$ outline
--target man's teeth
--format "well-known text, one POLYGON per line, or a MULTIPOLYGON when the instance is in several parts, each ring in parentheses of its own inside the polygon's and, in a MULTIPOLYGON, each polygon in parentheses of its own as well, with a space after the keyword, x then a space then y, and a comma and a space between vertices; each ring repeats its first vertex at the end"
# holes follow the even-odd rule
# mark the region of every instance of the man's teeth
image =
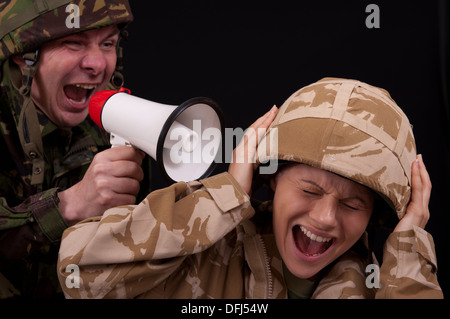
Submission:
POLYGON ((86 94, 84 96, 80 97, 80 100, 75 100, 69 97, 69 99, 72 103, 81 105, 85 103, 91 90, 95 89, 97 86, 98 85, 90 84, 83 84, 79 83, 81 84, 73 84, 73 86, 74 86, 81 89, 86 90, 86 94))
POLYGON ((80 101, 77 101, 70 98, 69 99, 72 103, 77 104, 83 104, 85 103, 87 98, 86 97, 85 95, 80 101))
POLYGON ((89 90, 97 88, 96 87, 96 85, 88 84, 75 84, 76 87, 85 89, 89 90))
POLYGON ((322 237, 312 233, 303 226, 300 226, 301 229, 304 234, 312 240, 319 242, 328 242, 333 238, 329 237, 331 238, 322 237))

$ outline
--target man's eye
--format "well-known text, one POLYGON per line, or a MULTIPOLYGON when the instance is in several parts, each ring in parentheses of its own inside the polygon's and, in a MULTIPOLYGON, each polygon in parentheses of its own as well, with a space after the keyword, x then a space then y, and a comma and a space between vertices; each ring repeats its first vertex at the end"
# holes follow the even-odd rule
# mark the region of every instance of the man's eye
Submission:
POLYGON ((67 40, 63 42, 65 43, 64 44, 70 48, 75 49, 81 48, 82 44, 81 42, 71 40, 67 40))
POLYGON ((114 41, 109 41, 102 43, 102 47, 105 49, 114 49, 116 46, 116 42, 114 41))
POLYGON ((103 43, 103 47, 108 48, 112 47, 113 45, 113 43, 109 42, 105 42, 107 43, 103 43))

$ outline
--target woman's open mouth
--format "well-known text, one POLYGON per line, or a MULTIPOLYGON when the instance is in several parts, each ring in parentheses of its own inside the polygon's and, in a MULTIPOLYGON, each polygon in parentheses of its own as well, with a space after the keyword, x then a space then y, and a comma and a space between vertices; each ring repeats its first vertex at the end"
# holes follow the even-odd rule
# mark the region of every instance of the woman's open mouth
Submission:
POLYGON ((305 227, 301 225, 295 225, 292 230, 295 244, 297 249, 307 257, 317 257, 321 255, 327 251, 333 244, 336 238, 332 237, 326 237, 315 234, 305 227))
POLYGON ((85 104, 89 99, 95 90, 97 86, 98 85, 90 84, 74 84, 72 85, 66 85, 64 88, 64 92, 69 102, 76 106, 84 106, 85 104))

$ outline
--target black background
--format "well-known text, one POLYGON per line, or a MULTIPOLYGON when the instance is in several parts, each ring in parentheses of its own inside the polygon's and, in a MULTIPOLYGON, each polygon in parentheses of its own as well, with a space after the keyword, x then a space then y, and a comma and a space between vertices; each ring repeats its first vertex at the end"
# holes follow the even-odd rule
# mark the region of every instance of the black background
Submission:
MULTIPOLYGON (((135 19, 129 26, 129 39, 124 45, 125 87, 130 88, 133 95, 161 103, 177 105, 192 97, 205 96, 213 99, 220 105, 225 115, 227 128, 247 127, 274 104, 280 106, 295 90, 325 77, 353 78, 386 89, 407 115, 413 125, 418 152, 422 154, 433 184, 433 189, 430 204, 431 217, 426 229, 434 236, 438 260, 438 278, 445 294, 449 288, 447 239, 449 207, 448 68, 448 1, 242 1, 205 0, 201 1, 130 1, 135 19), (376 3, 380 10, 380 29, 366 28, 366 5, 376 3)), ((165 186, 155 166, 152 173, 153 188, 165 186)), ((226 164, 218 165, 217 172, 226 170, 226 164)))

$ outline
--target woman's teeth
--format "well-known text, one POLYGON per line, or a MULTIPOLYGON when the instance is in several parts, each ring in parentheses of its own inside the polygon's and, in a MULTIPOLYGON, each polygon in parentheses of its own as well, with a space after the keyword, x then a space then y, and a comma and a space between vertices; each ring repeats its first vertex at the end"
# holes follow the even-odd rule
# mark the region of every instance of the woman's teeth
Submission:
POLYGON ((309 238, 314 241, 321 242, 329 242, 332 238, 323 237, 316 235, 312 233, 303 226, 300 226, 300 228, 305 235, 309 238))
POLYGON ((296 247, 301 252, 305 255, 314 257, 322 254, 326 251, 333 245, 334 241, 334 237, 326 237, 317 235, 313 233, 305 227, 298 224, 293 227, 293 235, 296 247))

